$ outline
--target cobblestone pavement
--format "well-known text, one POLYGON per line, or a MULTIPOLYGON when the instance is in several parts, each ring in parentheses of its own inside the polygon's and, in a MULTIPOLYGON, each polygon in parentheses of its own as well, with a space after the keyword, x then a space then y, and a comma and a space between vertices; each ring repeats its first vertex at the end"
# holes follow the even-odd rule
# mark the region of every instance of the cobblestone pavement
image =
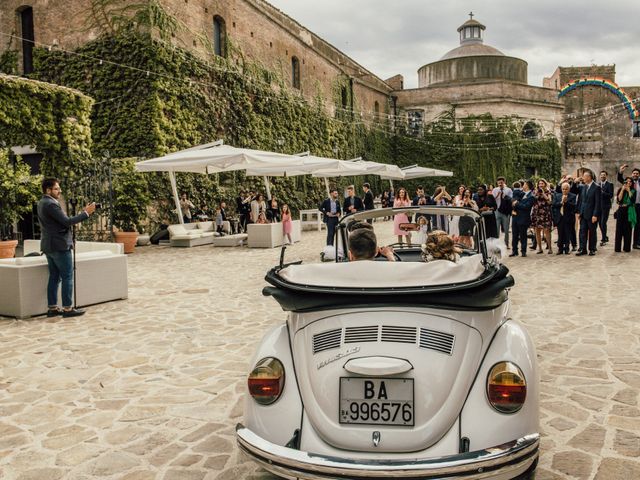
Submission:
MULTIPOLYGON (((242 398, 249 358, 266 328, 283 321, 285 316, 273 299, 261 296, 265 271, 277 262, 279 250, 203 247, 187 249, 145 246, 129 257, 129 299, 91 307, 83 318, 50 320, 43 317, 20 321, 0 317, 0 478, 26 480, 91 479, 151 480, 250 479, 273 478, 239 455, 234 439, 234 426, 242 417, 242 398)), ((536 341, 541 369, 541 429, 543 437, 538 479, 640 479, 640 326, 637 303, 639 252, 614 255, 610 245, 593 257, 537 255, 507 260, 518 285, 512 289, 513 316, 525 322, 536 341)), ((302 242, 289 249, 288 257, 316 261, 325 232, 304 232, 302 242)))

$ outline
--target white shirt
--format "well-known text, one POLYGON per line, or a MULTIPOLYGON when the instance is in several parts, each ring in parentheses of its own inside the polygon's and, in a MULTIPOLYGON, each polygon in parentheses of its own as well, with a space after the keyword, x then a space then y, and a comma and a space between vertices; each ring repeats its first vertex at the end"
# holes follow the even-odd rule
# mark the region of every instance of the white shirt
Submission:
POLYGON ((501 189, 500 187, 495 187, 492 191, 492 193, 496 201, 498 209, 500 207, 501 201, 504 196, 507 196, 511 198, 513 197, 513 192, 511 188, 505 186, 501 189))

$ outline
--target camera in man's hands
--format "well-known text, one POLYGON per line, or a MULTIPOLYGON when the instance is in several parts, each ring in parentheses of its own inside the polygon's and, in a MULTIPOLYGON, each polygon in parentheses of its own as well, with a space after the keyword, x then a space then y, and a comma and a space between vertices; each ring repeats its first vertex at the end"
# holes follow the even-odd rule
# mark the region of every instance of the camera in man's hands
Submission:
POLYGON ((96 210, 98 210, 102 208, 102 203, 96 202, 95 201, 95 206, 96 210))

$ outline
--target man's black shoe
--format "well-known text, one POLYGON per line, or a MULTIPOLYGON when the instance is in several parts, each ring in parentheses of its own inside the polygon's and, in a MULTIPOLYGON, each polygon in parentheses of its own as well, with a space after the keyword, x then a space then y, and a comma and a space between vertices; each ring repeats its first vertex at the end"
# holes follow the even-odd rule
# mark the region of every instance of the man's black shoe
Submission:
POLYGON ((577 248, 576 246, 572 246, 571 251, 574 252, 578 249, 577 248))
POLYGON ((521 255, 522 257, 526 257, 527 255, 527 254, 523 252, 521 255))
POLYGON ((518 253, 516 252, 512 253, 508 256, 511 257, 517 257, 518 255, 518 253))
POLYGON ((585 251, 579 250, 576 254, 576 256, 582 256, 587 254, 587 252, 585 251))
POLYGON ((634 244, 633 249, 640 249, 640 245, 635 245, 634 244))
POLYGON ((47 313, 47 317, 54 317, 58 316, 62 314, 62 310, 58 308, 54 308, 56 309, 48 309, 47 313))
POLYGON ((563 255, 565 252, 561 250, 558 250, 556 253, 556 255, 563 255))
POLYGON ((596 252, 594 251, 590 251, 588 255, 591 256, 595 256, 596 252))
POLYGON ((85 310, 77 309, 73 309, 69 310, 65 310, 62 312, 62 316, 66 318, 67 317, 75 317, 80 316, 85 314, 86 312, 85 310))

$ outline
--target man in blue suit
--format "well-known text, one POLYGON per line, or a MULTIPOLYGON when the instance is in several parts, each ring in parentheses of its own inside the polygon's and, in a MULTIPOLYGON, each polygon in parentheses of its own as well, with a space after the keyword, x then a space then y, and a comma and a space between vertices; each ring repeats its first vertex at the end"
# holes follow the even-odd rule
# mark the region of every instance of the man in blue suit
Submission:
POLYGON ((47 317, 53 317, 59 315, 66 317, 73 317, 83 315, 86 311, 72 308, 73 278, 73 268, 72 249, 74 248, 71 227, 89 218, 96 208, 95 202, 87 205, 80 214, 70 218, 63 212, 59 202, 61 191, 58 179, 54 178, 45 178, 42 183, 43 195, 37 206, 37 211, 42 233, 40 245, 47 259, 49 274, 47 290, 48 306, 47 317), (62 310, 57 306, 58 287, 61 282, 62 310))
POLYGON ((579 239, 579 251, 575 254, 579 256, 587 254, 587 246, 590 257, 595 255, 597 242, 597 228, 599 219, 601 215, 601 209, 602 195, 600 187, 593 181, 593 173, 588 170, 583 173, 584 184, 580 187, 578 199, 577 213, 580 222, 579 239))
POLYGON ((513 210, 512 217, 512 229, 513 233, 512 246, 512 252, 509 257, 516 257, 518 254, 518 247, 520 244, 521 253, 522 257, 526 257, 527 243, 527 231, 531 223, 531 211, 534 201, 532 190, 534 186, 532 180, 526 180, 522 186, 522 190, 515 188, 513 192, 512 205, 513 210))
POLYGON ((330 197, 324 200, 319 210, 323 213, 323 220, 326 225, 327 231, 327 245, 334 245, 335 229, 338 223, 341 212, 341 207, 338 198, 338 190, 334 187, 330 192, 330 197))

